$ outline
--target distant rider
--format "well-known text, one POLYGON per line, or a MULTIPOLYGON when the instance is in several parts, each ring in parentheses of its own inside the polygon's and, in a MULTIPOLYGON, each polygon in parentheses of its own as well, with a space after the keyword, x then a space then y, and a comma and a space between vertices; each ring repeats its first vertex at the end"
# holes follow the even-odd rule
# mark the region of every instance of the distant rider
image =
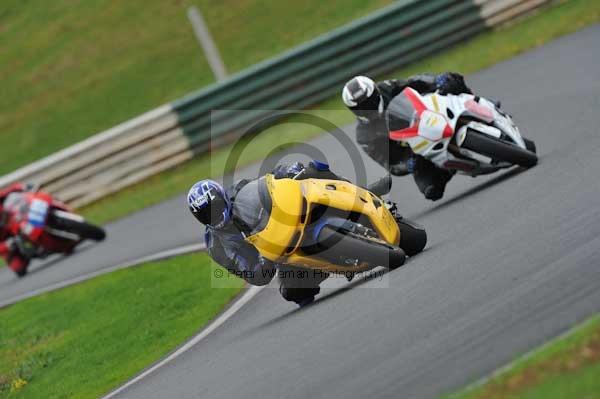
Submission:
POLYGON ((20 277, 25 276, 30 261, 28 257, 24 255, 22 249, 24 244, 26 232, 22 231, 18 224, 11 223, 12 219, 19 213, 17 207, 21 194, 26 192, 37 191, 37 186, 30 184, 16 183, 4 189, 0 190, 0 255, 6 262, 9 268, 11 269, 20 277))
MULTIPOLYGON (((269 195, 263 177, 252 180, 242 180, 226 191, 220 184, 212 180, 202 180, 193 185, 187 196, 189 209, 199 222, 206 225, 205 240, 209 254, 218 263, 234 274, 245 279, 250 284, 260 286, 268 284, 277 273, 280 280, 280 292, 283 298, 303 306, 313 301, 315 296, 320 292, 319 284, 328 277, 327 273, 318 271, 304 272, 299 268, 288 265, 278 265, 262 257, 254 246, 246 241, 245 237, 252 234, 263 222, 260 211, 269 195)), ((346 180, 331 172, 328 165, 317 161, 312 161, 306 167, 301 163, 279 165, 272 172, 276 179, 285 178, 304 179, 313 178, 346 180)), ((389 191, 389 179, 388 186, 382 190, 389 191)))
POLYGON ((357 76, 348 81, 343 88, 342 96, 345 104, 357 117, 356 137, 357 141, 369 156, 388 170, 394 175, 401 176, 412 173, 417 186, 427 199, 436 200, 442 198, 446 185, 452 176, 451 172, 436 166, 428 160, 413 153, 409 146, 389 139, 385 113, 390 101, 408 87, 412 88, 422 94, 438 91, 441 95, 467 93, 472 94, 471 89, 465 85, 463 76, 457 73, 447 72, 439 75, 425 74, 413 76, 407 80, 391 79, 376 83, 370 78, 363 76, 357 76))

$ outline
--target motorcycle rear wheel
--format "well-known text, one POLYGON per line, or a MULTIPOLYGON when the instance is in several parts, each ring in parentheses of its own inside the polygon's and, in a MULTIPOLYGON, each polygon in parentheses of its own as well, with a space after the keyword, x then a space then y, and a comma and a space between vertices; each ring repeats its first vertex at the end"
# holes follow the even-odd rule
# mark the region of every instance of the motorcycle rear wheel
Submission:
POLYGON ((17 271, 14 272, 18 278, 22 278, 26 276, 27 274, 27 270, 25 267, 24 269, 17 271))
POLYGON ((523 137, 527 150, 529 151, 537 154, 537 151, 535 142, 524 137, 523 137))
POLYGON ((427 242, 427 235, 425 229, 421 226, 407 219, 402 218, 403 219, 396 220, 400 230, 400 241, 399 245, 408 256, 413 256, 423 251, 427 242))
POLYGON ((461 147, 468 149, 491 158, 498 161, 502 161, 528 168, 536 165, 538 161, 537 155, 533 152, 521 148, 517 146, 478 132, 473 130, 469 129, 463 142, 461 147))
POLYGON ((403 265, 406 259, 406 255, 402 248, 386 243, 380 240, 364 236, 360 236, 350 232, 342 232, 337 230, 330 226, 325 226, 319 234, 318 239, 320 250, 317 254, 321 257, 337 264, 344 263, 350 265, 354 264, 367 263, 373 267, 382 266, 392 270, 397 268, 403 265))

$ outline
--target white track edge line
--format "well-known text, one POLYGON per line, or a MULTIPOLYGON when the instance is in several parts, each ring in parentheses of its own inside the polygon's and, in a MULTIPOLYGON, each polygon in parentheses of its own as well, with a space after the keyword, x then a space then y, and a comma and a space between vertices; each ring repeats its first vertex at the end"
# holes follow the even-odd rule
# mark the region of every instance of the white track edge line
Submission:
MULTIPOLYGON (((570 328, 558 335, 550 339, 541 345, 530 350, 521 355, 518 355, 507 364, 498 368, 487 375, 471 383, 456 394, 461 393, 469 392, 480 387, 495 378, 507 372, 517 364, 527 360, 554 344, 562 341, 572 334, 576 333, 584 329, 593 323, 599 315, 597 313, 590 316, 589 318, 570 328)), ((456 397, 453 393, 449 398, 456 397)))
POLYGON ((205 244, 201 243, 199 244, 193 244, 159 252, 155 254, 144 256, 134 260, 125 262, 121 264, 99 270, 56 283, 45 286, 15 297, 0 303, 0 309, 12 305, 29 298, 77 284, 95 277, 118 270, 136 266, 140 264, 155 261, 162 260, 181 255, 200 251, 206 249, 205 244))
POLYGON ((169 355, 140 374, 127 382, 123 385, 103 397, 103 399, 111 399, 125 390, 143 379, 158 369, 169 363, 193 347, 205 338, 211 333, 223 324, 238 311, 266 286, 252 286, 224 312, 220 315, 199 333, 169 355))

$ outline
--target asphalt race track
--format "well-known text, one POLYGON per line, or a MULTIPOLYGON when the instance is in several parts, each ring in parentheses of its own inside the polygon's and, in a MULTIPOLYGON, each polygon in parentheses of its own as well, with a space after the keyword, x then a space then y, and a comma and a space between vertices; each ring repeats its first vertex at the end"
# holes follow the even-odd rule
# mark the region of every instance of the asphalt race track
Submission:
MULTIPOLYGON (((600 309, 600 269, 597 257, 600 252, 600 137, 597 125, 600 114, 600 24, 469 77, 468 82, 479 94, 503 100, 504 108, 514 116, 524 135, 536 141, 541 164, 531 170, 511 170, 476 180, 459 175, 449 185, 444 200, 434 203, 424 201, 410 178, 396 179, 392 195, 402 212, 427 227, 429 238, 428 249, 397 270, 369 281, 360 279, 348 284, 338 279, 322 292, 316 304, 300 310, 281 299, 276 289, 264 289, 221 327, 189 351, 118 395, 124 398, 366 398, 429 398, 462 386, 485 375, 524 352, 557 335, 600 309)), ((6 269, 0 270, 0 301, 76 276, 169 248, 193 243, 201 239, 201 232, 189 218, 181 196, 108 226, 109 239, 50 266, 40 262, 26 279, 18 280, 6 269)), ((325 152, 333 169, 351 178, 355 176, 351 162, 333 137, 327 136, 310 143, 325 152)), ((374 180, 384 170, 365 159, 369 177, 374 180)), ((256 175, 256 166, 236 177, 256 175)))

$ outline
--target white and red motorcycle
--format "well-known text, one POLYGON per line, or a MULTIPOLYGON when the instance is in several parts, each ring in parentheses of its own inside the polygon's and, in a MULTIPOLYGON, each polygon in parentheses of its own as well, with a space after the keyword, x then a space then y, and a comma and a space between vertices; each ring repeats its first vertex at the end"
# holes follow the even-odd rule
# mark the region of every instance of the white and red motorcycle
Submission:
POLYGON ((390 139, 408 144, 414 153, 427 158, 439 167, 473 176, 492 173, 500 169, 518 165, 524 167, 531 167, 537 164, 536 146, 534 142, 523 137, 509 115, 501 111, 490 101, 470 94, 452 95, 441 95, 437 93, 422 95, 411 88, 407 88, 390 102, 387 111, 387 119, 390 139))

